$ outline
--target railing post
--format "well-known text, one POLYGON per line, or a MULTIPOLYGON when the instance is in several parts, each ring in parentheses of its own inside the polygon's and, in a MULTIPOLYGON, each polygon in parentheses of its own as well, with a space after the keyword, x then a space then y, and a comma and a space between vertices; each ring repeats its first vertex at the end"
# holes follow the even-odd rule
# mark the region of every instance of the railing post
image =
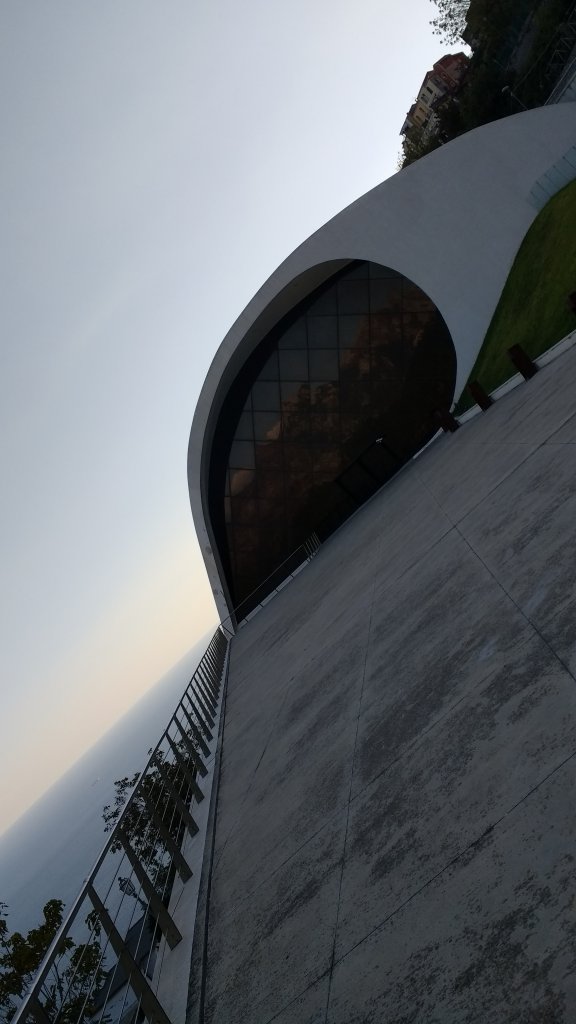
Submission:
POLYGON ((192 699, 187 688, 184 694, 182 700, 186 699, 191 706, 191 710, 195 715, 202 731, 207 741, 211 741, 213 737, 212 732, 202 713, 199 708, 192 699))
POLYGON ((181 703, 178 710, 179 710, 183 713, 187 720, 191 731, 200 748, 206 757, 209 757, 211 752, 200 732, 196 724, 193 720, 186 707, 181 703))
POLYGON ((157 767, 162 778, 164 786, 168 792, 171 799, 174 803, 182 821, 186 826, 191 836, 196 835, 199 831, 198 827, 191 814, 190 811, 182 799, 171 779, 166 766, 163 762, 157 761, 157 767))
POLYGON ((120 828, 119 837, 127 857, 149 905, 153 916, 157 922, 171 949, 175 948, 182 939, 182 936, 152 883, 139 858, 133 849, 124 831, 120 828))
POLYGON ((190 770, 185 760, 173 739, 167 733, 166 737, 171 748, 176 762, 187 783, 191 789, 197 802, 200 803, 204 798, 204 794, 199 787, 194 775, 190 770))
POLYGON ((191 878, 193 873, 180 848, 176 841, 171 835, 167 827, 158 813, 156 807, 143 791, 142 797, 151 819, 172 859, 173 862, 183 882, 187 882, 191 878))
POLYGON ((207 773, 207 769, 197 750, 186 731, 184 726, 175 715, 172 720, 177 727, 184 743, 188 751, 190 757, 193 761, 198 772, 202 777, 206 777, 207 773))
POLYGON ((140 1001, 143 1012, 149 1024, 172 1024, 126 945, 102 901, 90 883, 87 887, 87 895, 107 936, 120 964, 128 976, 128 983, 140 1001))
POLYGON ((531 379, 538 371, 538 367, 524 350, 520 344, 516 344, 507 349, 509 357, 516 368, 526 380, 531 379))

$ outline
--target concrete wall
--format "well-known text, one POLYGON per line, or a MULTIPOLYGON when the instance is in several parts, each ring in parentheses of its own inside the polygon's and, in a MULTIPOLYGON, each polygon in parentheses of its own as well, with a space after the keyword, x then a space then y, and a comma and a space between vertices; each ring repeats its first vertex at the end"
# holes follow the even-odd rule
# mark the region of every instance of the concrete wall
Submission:
POLYGON ((436 303, 451 332, 458 358, 457 395, 464 386, 483 339, 519 245, 538 211, 531 193, 536 183, 573 147, 576 134, 576 105, 564 104, 528 111, 472 131, 393 176, 342 211, 294 251, 265 283, 234 324, 214 358, 196 408, 189 445, 188 474, 193 517, 220 616, 228 615, 227 595, 206 507, 206 480, 214 426, 230 386, 240 366, 279 318, 337 268, 354 259, 368 260, 392 267, 415 282, 436 303))

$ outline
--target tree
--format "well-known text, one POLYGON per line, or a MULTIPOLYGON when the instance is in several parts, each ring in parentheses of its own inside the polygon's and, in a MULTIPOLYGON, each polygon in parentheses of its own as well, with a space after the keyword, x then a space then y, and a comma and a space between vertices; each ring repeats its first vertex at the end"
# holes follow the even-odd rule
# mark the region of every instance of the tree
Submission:
MULTIPOLYGON (((100 927, 92 912, 86 919, 91 938, 85 943, 77 943, 70 937, 64 938, 54 962, 39 992, 42 1005, 49 1020, 58 1019, 59 1024, 80 1024, 90 1019, 94 1012, 92 999, 102 984, 106 973, 100 942, 100 927)), ((62 923, 64 905, 62 900, 52 899, 43 907, 43 922, 23 936, 20 932, 9 933, 6 904, 0 902, 0 1024, 9 1024, 16 1012, 20 1001, 26 993, 62 923)))
MULTIPOLYGON (((106 831, 111 833, 122 815, 122 830, 152 880, 158 895, 166 901, 175 872, 160 833, 177 843, 181 841, 184 825, 178 812, 178 802, 189 803, 195 785, 196 761, 194 754, 197 744, 190 738, 173 743, 178 759, 172 763, 161 750, 156 752, 143 778, 138 773, 115 781, 115 802, 102 808, 106 831)), ((89 933, 88 942, 78 943, 69 935, 63 936, 49 970, 37 995, 48 1020, 60 1024, 84 1024, 94 1017, 99 996, 110 973, 105 962, 101 940, 101 926, 96 911, 90 911, 85 920, 89 933)), ((62 923, 64 902, 53 898, 43 907, 43 922, 24 935, 16 931, 10 935, 7 918, 8 906, 0 901, 0 1024, 9 1024, 32 983, 62 923)), ((122 837, 117 834, 112 837, 110 853, 122 850, 122 837)), ((156 922, 143 902, 149 927, 155 936, 156 922)), ((118 877, 119 888, 125 893, 126 879, 118 877)))
POLYGON ((444 37, 448 42, 455 43, 460 41, 466 26, 466 16, 471 0, 432 0, 438 11, 438 15, 431 22, 435 34, 444 37))
MULTIPOLYGON (((186 742, 180 741, 174 743, 179 756, 180 764, 169 760, 164 752, 156 751, 143 777, 139 773, 116 780, 114 802, 105 806, 102 813, 106 832, 112 832, 122 816, 122 834, 127 838, 153 883, 157 893, 163 900, 167 900, 174 875, 171 857, 165 847, 159 828, 164 830, 178 846, 181 842, 185 828, 174 799, 174 793, 187 807, 192 796, 191 781, 196 779, 195 759, 189 748, 196 749, 196 744, 188 738, 186 742)), ((109 848, 112 853, 122 850, 122 837, 115 835, 109 848)))

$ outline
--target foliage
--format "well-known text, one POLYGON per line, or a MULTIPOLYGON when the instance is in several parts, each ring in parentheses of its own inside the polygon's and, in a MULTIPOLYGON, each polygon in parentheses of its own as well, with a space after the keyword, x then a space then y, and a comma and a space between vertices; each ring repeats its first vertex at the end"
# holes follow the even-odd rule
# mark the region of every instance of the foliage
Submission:
POLYGON ((415 132, 405 136, 402 142, 402 150, 399 159, 399 164, 400 168, 406 167, 438 148, 443 143, 439 135, 431 134, 427 138, 422 138, 421 134, 415 132))
MULTIPOLYGON (((567 296, 576 289, 576 182, 572 182, 553 197, 540 213, 529 230, 517 254, 470 378, 477 379, 488 392, 512 376, 513 370, 506 351, 512 344, 520 343, 531 357, 537 356, 576 328, 576 320, 568 305, 567 296)), ((456 410, 462 412, 473 403, 465 392, 456 410)))
MULTIPOLYGON (((112 832, 122 816, 122 829, 161 897, 166 899, 174 872, 159 832, 166 831, 179 844, 184 827, 177 806, 179 798, 187 805, 191 795, 191 781, 195 775, 194 752, 196 745, 193 739, 173 743, 179 754, 178 763, 169 761, 163 752, 157 751, 142 779, 139 773, 116 780, 114 801, 103 808, 105 831, 112 832)), ((96 911, 91 911, 86 918, 90 937, 86 943, 77 943, 69 934, 62 937, 38 995, 48 1020, 64 1024, 81 1024, 91 1019, 96 1011, 94 1003, 107 976, 100 940, 101 928, 96 911)), ((62 923, 64 903, 53 898, 44 906, 42 923, 25 934, 8 932, 7 905, 0 902, 0 1024, 9 1024, 32 983, 62 923)), ((112 837, 111 853, 123 850, 119 833, 112 837)), ((153 931, 155 922, 142 900, 149 926, 153 931)), ((128 892, 124 884, 129 880, 118 877, 120 890, 128 892)))
POLYGON ((528 53, 520 66, 513 90, 520 95, 523 103, 530 107, 542 104, 548 97, 555 83, 555 75, 551 73, 549 63, 553 53, 563 33, 565 19, 574 7, 574 0, 549 0, 535 11, 533 23, 532 43, 528 53))
MULTIPOLYGON (((89 1020, 95 1010, 89 1000, 102 983, 105 973, 100 942, 100 930, 94 914, 89 914, 85 922, 89 925, 91 938, 87 943, 77 944, 70 936, 63 939, 54 962, 42 985, 40 996, 43 1007, 49 1019, 68 1024, 89 1020)), ((9 1024, 15 1014, 20 1001, 27 991, 61 925, 64 905, 61 900, 51 899, 43 908, 43 922, 23 936, 19 931, 9 935, 6 904, 0 903, 0 1019, 3 1024, 9 1024)))
MULTIPOLYGON (((157 823, 158 819, 177 843, 181 841, 184 827, 170 791, 170 785, 186 804, 189 798, 188 784, 178 764, 168 761, 163 752, 159 751, 155 755, 145 775, 141 779, 139 773, 116 780, 114 802, 104 807, 102 812, 106 832, 111 832, 123 814, 122 829, 130 841, 132 847, 152 879, 159 895, 163 896, 168 878, 168 864, 163 843, 159 838, 157 823), (152 815, 154 809, 154 821, 152 815)), ((181 741, 177 747, 191 775, 196 773, 187 748, 181 741)), ((118 835, 112 841, 111 852, 121 851, 123 845, 118 835)))
POLYGON ((448 42, 459 42, 466 27, 466 15, 471 0, 433 0, 438 12, 437 16, 431 21, 434 34, 441 36, 448 42))
POLYGON ((574 12, 575 0, 433 0, 439 13, 432 22, 435 32, 451 43, 458 43, 465 37, 473 51, 466 77, 456 97, 435 107, 437 122, 433 135, 423 139, 416 133, 404 140, 400 166, 406 166, 438 146, 490 121, 545 103, 558 77, 558 65, 551 60, 565 31, 563 22, 574 12))

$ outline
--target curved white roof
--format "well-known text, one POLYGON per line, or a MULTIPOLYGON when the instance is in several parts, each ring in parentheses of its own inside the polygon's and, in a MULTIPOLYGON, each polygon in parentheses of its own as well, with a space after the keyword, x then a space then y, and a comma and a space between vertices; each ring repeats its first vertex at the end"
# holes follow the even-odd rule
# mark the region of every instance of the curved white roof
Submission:
POLYGON ((444 146, 383 182, 345 209, 301 244, 270 276, 232 326, 215 355, 197 403, 188 450, 188 481, 194 522, 219 613, 223 619, 229 612, 227 591, 214 541, 207 505, 207 477, 214 426, 231 384, 247 357, 283 315, 336 270, 352 260, 367 260, 395 269, 418 285, 435 302, 451 333, 458 360, 456 396, 462 391, 481 345, 514 258, 528 228, 538 212, 543 186, 552 194, 576 173, 564 156, 572 152, 576 141, 576 104, 566 103, 532 110, 481 127, 444 146))

